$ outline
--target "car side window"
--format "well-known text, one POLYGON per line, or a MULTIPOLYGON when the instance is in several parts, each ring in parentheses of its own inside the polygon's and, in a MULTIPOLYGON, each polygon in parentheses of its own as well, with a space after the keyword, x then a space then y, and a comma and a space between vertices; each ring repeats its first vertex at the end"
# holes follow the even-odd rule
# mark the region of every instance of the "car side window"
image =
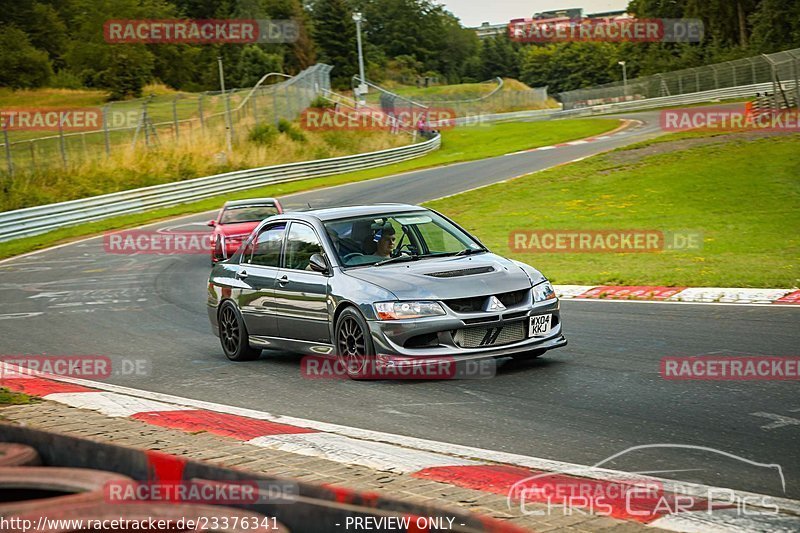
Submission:
POLYGON ((315 253, 323 254, 323 249, 317 236, 313 229, 309 226, 296 222, 291 225, 288 236, 284 264, 285 268, 299 270, 310 270, 310 257, 315 253))
POLYGON ((275 267, 279 266, 280 256, 286 225, 286 223, 270 226, 262 230, 256 238, 251 247, 252 253, 247 260, 248 263, 261 266, 271 266, 275 267))

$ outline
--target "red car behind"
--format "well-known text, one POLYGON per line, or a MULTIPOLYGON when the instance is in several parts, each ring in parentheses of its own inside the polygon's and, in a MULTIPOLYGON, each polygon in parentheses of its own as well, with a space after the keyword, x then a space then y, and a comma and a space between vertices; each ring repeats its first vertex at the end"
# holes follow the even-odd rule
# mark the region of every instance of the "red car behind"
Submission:
POLYGON ((225 202, 216 219, 209 221, 208 225, 214 229, 211 237, 213 245, 212 254, 212 264, 227 259, 233 254, 261 221, 273 215, 283 213, 283 209, 279 201, 274 198, 257 198, 225 202))

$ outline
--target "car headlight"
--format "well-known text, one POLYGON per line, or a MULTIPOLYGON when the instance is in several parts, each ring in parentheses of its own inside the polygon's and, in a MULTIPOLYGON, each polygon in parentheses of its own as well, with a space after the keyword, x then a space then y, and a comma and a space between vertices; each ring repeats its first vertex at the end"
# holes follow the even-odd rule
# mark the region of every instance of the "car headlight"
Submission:
POLYGON ((548 300, 556 299, 556 295, 554 289, 552 285, 548 280, 537 285, 532 288, 534 302, 536 303, 548 300))
POLYGON ((379 320, 388 320, 411 319, 433 316, 446 315, 445 311, 439 303, 431 301, 412 301, 408 302, 379 302, 374 304, 377 316, 379 320))

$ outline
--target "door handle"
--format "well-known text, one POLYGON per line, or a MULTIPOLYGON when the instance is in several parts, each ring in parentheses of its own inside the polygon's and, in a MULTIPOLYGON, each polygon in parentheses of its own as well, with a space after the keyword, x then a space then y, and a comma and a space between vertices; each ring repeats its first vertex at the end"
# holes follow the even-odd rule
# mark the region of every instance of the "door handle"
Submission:
POLYGON ((246 271, 243 270, 238 272, 235 275, 236 279, 244 279, 248 277, 248 275, 246 271))
POLYGON ((284 285, 288 283, 289 281, 289 279, 287 275, 285 275, 283 276, 276 281, 282 285, 284 285))

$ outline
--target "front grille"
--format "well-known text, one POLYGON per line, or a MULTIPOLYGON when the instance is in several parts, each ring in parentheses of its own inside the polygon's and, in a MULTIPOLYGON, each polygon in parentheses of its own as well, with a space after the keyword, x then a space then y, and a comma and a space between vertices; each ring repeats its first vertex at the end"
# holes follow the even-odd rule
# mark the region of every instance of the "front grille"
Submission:
POLYGON ((505 307, 511 307, 522 303, 525 299, 528 293, 530 293, 530 289, 521 289, 523 290, 514 291, 497 295, 497 297, 505 307))
POLYGON ((484 267, 477 267, 473 268, 456 270, 427 273, 426 275, 439 278, 445 278, 458 277, 486 273, 493 272, 494 268, 490 266, 486 266, 484 267))
POLYGON ((463 348, 473 348, 504 345, 521 341, 526 338, 526 321, 515 321, 517 322, 505 323, 501 327, 487 328, 468 328, 456 330, 453 336, 456 345, 463 348))
MULTIPOLYGON (((456 312, 460 313, 479 312, 485 309, 489 295, 475 297, 447 300, 443 301, 449 308, 456 312)), ((530 289, 524 289, 495 295, 505 307, 511 307, 523 303, 530 292, 530 289)))
POLYGON ((444 300, 446 305, 456 312, 463 313, 481 311, 483 310, 487 297, 485 296, 479 296, 479 297, 455 299, 451 300, 444 300))

